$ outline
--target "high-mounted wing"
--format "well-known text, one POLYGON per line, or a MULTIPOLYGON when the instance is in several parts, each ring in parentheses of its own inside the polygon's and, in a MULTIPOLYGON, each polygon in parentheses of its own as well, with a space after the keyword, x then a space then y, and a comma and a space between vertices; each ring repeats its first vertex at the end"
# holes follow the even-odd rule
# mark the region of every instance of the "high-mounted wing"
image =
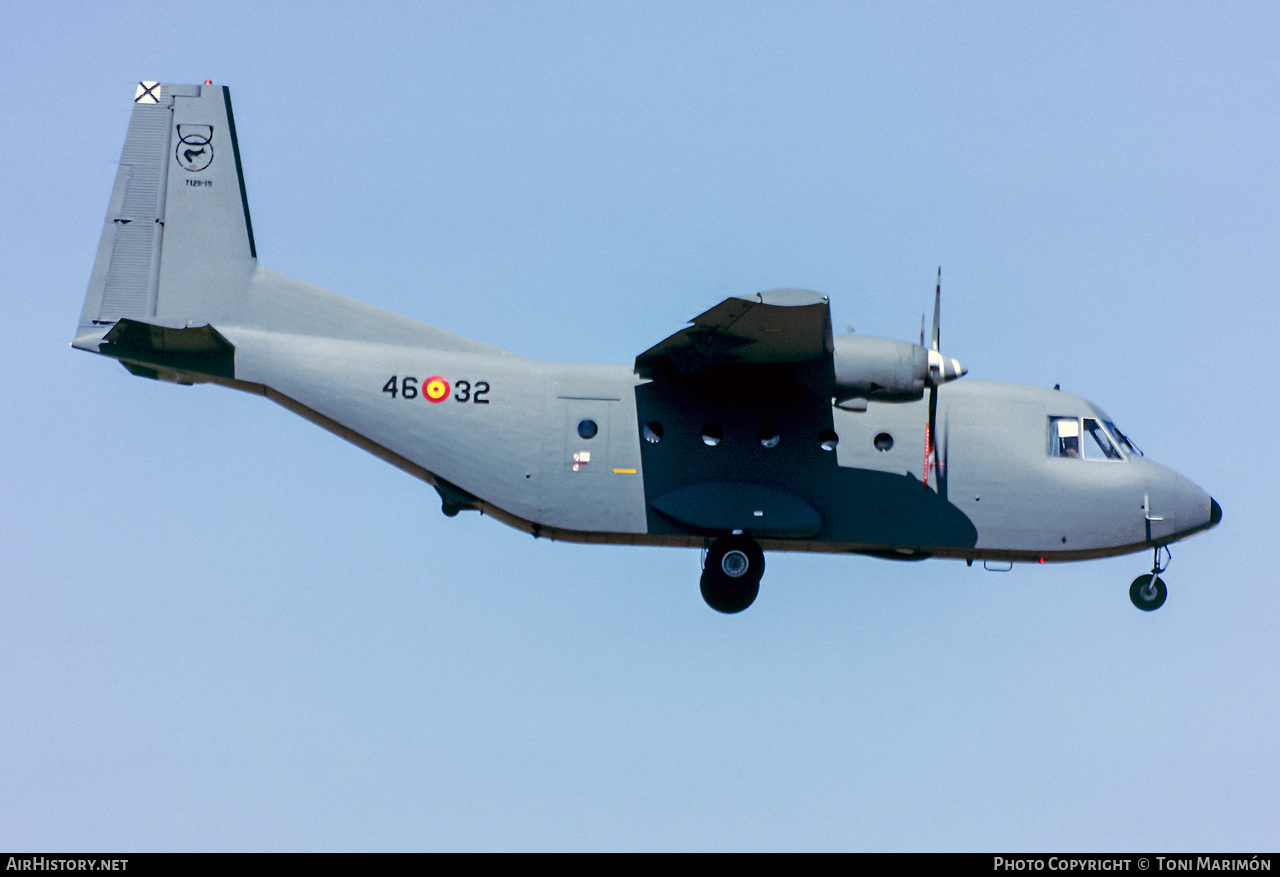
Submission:
POLYGON ((724 367, 749 366, 829 364, 834 349, 828 298, 809 290, 779 289, 728 299, 693 319, 690 326, 671 336, 637 357, 634 369, 641 376, 649 379, 672 374, 691 377, 724 367))
POLYGON ((727 299, 692 320, 689 326, 636 357, 635 370, 643 378, 673 380, 697 378, 714 373, 717 378, 758 377, 761 369, 777 371, 775 377, 793 380, 820 392, 829 392, 837 404, 860 398, 897 403, 921 399, 926 388, 933 388, 967 373, 961 363, 918 345, 896 340, 849 335, 833 336, 828 299, 816 292, 794 289, 780 289, 727 299))

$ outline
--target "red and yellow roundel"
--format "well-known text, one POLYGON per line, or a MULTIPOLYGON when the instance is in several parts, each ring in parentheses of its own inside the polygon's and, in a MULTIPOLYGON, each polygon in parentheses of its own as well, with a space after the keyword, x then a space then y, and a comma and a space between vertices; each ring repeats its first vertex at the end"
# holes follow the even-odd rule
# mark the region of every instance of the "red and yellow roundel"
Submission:
POLYGON ((439 403, 448 398, 450 391, 450 385, 448 381, 439 376, 433 376, 425 380, 422 386, 424 395, 431 403, 439 403))

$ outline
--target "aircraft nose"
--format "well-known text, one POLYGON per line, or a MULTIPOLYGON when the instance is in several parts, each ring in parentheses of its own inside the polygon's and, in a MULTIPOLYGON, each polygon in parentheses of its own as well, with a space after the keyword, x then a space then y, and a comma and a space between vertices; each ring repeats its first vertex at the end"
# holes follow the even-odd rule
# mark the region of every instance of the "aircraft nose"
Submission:
POLYGON ((1221 507, 1208 493, 1187 479, 1179 475, 1177 479, 1177 530, 1187 533, 1209 529, 1217 525, 1222 517, 1221 507))

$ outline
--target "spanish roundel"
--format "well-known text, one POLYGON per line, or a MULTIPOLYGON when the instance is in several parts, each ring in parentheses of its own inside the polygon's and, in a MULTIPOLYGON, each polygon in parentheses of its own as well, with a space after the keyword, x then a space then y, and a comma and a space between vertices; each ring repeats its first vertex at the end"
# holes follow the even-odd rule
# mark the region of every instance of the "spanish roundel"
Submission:
POLYGON ((434 376, 427 379, 423 384, 423 394, 431 403, 439 403, 448 398, 450 391, 450 385, 448 381, 439 376, 434 376))

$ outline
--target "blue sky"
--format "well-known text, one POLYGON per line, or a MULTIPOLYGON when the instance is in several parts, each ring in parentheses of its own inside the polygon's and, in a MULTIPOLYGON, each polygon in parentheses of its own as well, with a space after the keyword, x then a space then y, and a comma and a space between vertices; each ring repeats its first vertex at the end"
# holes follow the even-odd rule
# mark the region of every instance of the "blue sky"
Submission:
POLYGON ((898 4, 750 3, 222 4, 176 15, 51 3, 11 11, 3 57, 3 304, 0 558, 0 847, 31 850, 626 849, 1254 850, 1275 847, 1280 769, 1276 576, 1267 563, 1276 532, 1270 465, 1278 424, 1272 366, 1280 263, 1277 11, 1273 4, 898 4), (981 378, 1061 387, 1101 404, 1148 453, 1211 491, 1226 513, 1218 530, 1173 547, 1168 605, 1149 616, 1128 605, 1127 582, 1150 567, 1148 555, 993 573, 955 563, 772 554, 758 602, 739 617, 714 614, 697 594, 697 552, 548 544, 471 514, 445 519, 433 490, 262 399, 217 388, 158 385, 70 347, 137 80, 230 84, 260 259, 268 267, 534 358, 624 363, 726 296, 791 285, 828 293, 837 328, 912 340, 944 266, 943 348, 981 378))

